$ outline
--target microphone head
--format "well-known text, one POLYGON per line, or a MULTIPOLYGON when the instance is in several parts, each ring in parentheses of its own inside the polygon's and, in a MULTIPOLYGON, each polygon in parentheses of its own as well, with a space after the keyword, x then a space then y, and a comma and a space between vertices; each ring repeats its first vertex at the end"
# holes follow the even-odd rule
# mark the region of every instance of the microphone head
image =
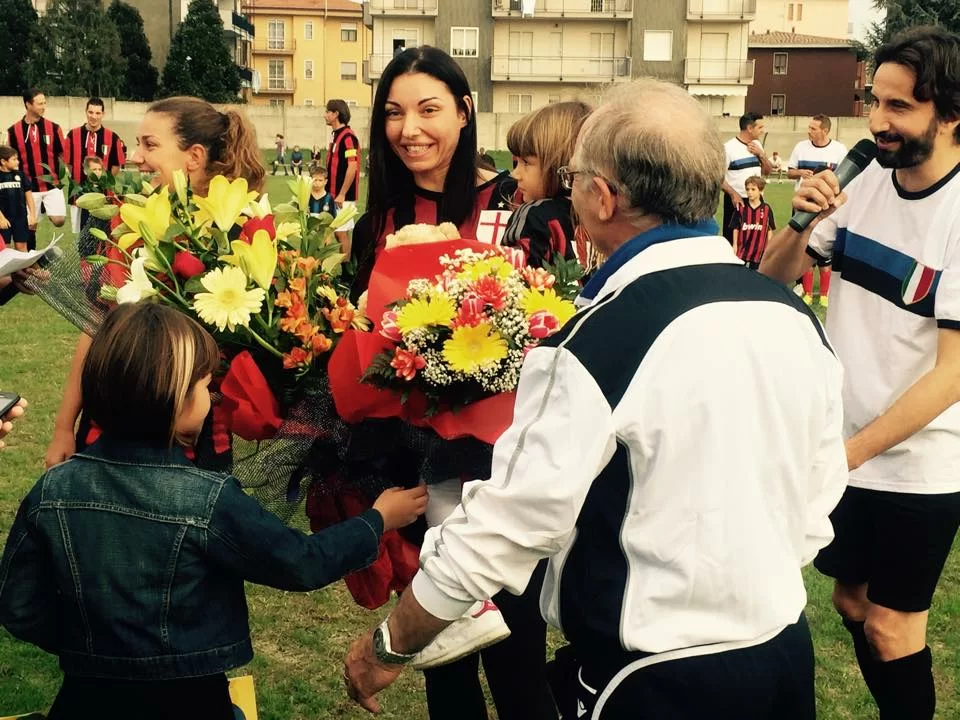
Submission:
POLYGON ((848 152, 847 159, 854 164, 861 170, 865 169, 876 156, 878 151, 875 142, 868 139, 863 139, 856 143, 854 147, 848 152))

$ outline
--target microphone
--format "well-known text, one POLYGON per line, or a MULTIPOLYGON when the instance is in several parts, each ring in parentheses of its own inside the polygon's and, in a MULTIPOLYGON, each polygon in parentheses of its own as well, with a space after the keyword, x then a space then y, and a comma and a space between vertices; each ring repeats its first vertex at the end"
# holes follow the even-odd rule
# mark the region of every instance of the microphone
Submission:
MULTIPOLYGON (((834 171, 839 183, 840 189, 844 188, 866 168, 877 155, 877 148, 874 142, 864 138, 852 148, 834 171)), ((789 227, 799 233, 803 233, 815 218, 819 216, 820 212, 806 212, 796 211, 789 221, 789 227)))

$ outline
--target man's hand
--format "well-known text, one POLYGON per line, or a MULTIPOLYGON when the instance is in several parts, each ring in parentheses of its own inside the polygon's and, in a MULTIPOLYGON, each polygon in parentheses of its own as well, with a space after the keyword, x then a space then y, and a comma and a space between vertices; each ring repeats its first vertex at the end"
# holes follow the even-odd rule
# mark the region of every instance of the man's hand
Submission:
POLYGON ((806 179, 811 177, 814 175, 813 170, 809 169, 798 169, 797 171, 801 179, 806 179))
POLYGON ((739 194, 735 193, 729 193, 729 196, 733 205, 734 209, 739 210, 744 204, 743 198, 739 194))
POLYGON ((21 398, 19 402, 0 420, 0 450, 6 446, 2 439, 13 429, 12 422, 23 415, 28 405, 26 399, 21 398))
POLYGON ((336 196, 334 200, 335 204, 338 209, 342 208, 345 202, 345 195, 341 194, 336 196))
POLYGON ((762 157, 764 154, 763 148, 757 140, 752 140, 747 146, 747 150, 752 154, 757 157, 762 157))
POLYGON ((375 696, 395 681, 402 671, 403 665, 387 665, 379 663, 374 651, 372 630, 353 643, 344 661, 344 679, 348 696, 368 711, 375 714, 381 711, 380 705, 375 696))
POLYGON ((841 206, 846 200, 846 195, 841 192, 839 182, 835 174, 830 169, 807 178, 797 189, 792 199, 792 206, 795 211, 822 213, 829 210, 831 212, 841 206))
POLYGON ((29 213, 27 222, 29 230, 34 231, 36 230, 38 221, 35 214, 29 213))
POLYGON ((9 221, 1 212, 0 215, 0 229, 4 230, 8 229, 12 226, 9 221))

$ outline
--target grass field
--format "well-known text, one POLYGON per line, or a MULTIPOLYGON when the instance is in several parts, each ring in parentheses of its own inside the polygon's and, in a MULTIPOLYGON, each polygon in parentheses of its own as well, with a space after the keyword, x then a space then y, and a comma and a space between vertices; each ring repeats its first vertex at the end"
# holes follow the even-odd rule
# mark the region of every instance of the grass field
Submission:
MULTIPOLYGON (((351 638, 374 625, 386 610, 372 614, 355 606, 340 582, 334 586, 309 594, 287 593, 250 585, 248 596, 256 659, 236 674, 252 673, 256 680, 260 717, 269 720, 367 717, 365 712, 353 707, 342 692, 341 660, 351 638)), ((19 297, 0 311, 0 388, 17 391, 31 400, 30 411, 7 440, 9 446, 0 457, 0 538, 5 538, 20 500, 42 472, 42 460, 77 333, 37 298, 19 297)), ((810 600, 807 614, 814 632, 817 657, 819 717, 828 720, 876 718, 876 711, 855 666, 852 649, 830 606, 830 583, 810 569, 806 574, 810 600)), ((929 636, 936 664, 940 719, 960 718, 960 549, 956 545, 935 599, 929 636)), ((17 641, 0 629, 0 715, 42 710, 52 701, 61 678, 54 658, 17 641)), ((422 676, 410 670, 383 697, 384 717, 411 720, 426 717, 422 676)), ((768 185, 767 196, 781 225, 788 217, 790 183, 768 185)), ((282 177, 269 179, 270 197, 277 203, 288 195, 282 177)), ((509 167, 509 157, 496 157, 501 167, 509 167)), ((44 224, 42 238, 49 238, 50 227, 44 224)), ((562 639, 553 633, 551 643, 556 646, 562 639)))

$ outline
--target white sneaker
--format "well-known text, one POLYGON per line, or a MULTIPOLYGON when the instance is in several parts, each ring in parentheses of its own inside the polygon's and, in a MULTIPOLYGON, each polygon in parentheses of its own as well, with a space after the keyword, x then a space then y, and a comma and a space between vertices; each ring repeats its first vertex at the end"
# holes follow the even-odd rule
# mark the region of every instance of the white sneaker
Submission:
POLYGON ((451 663, 471 653, 494 644, 510 636, 510 630, 503 619, 502 614, 492 601, 486 600, 474 605, 460 618, 455 621, 438 635, 431 643, 418 653, 411 663, 413 669, 422 670, 451 663))

